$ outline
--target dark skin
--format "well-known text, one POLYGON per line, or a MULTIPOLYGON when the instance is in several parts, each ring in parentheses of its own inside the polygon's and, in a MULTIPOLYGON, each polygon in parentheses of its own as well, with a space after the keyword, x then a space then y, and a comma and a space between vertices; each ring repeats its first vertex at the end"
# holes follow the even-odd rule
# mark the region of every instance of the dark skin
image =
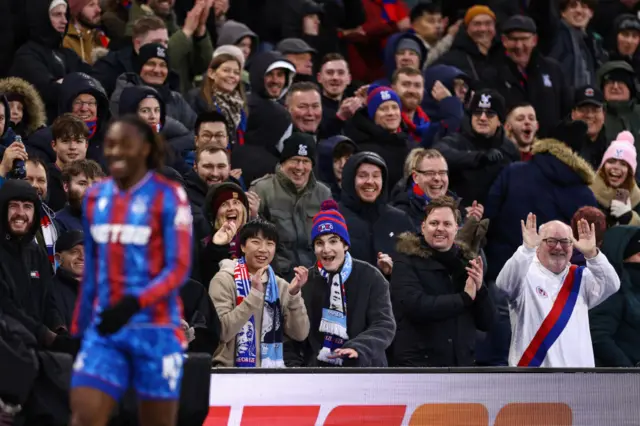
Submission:
MULTIPOLYGON (((113 124, 107 133, 103 146, 105 158, 110 172, 120 189, 126 190, 137 184, 149 171, 146 164, 147 159, 151 152, 151 146, 133 126, 121 122, 113 124)), ((99 390, 88 387, 75 387, 71 392, 72 426, 107 426, 111 415, 117 405, 117 401, 107 394, 99 390)), ((179 401, 175 400, 140 400, 138 404, 139 420, 141 426, 176 426, 179 401)))

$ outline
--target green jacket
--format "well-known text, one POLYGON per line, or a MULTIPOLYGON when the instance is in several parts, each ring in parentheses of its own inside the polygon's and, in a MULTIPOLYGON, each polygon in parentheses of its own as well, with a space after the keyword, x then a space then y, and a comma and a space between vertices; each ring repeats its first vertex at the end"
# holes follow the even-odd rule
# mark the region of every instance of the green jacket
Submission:
POLYGON ((275 174, 265 176, 254 181, 250 190, 256 192, 259 196, 261 201, 260 210, 261 215, 276 224, 279 236, 279 244, 273 264, 277 275, 290 279, 293 275, 293 268, 299 266, 311 267, 315 262, 315 255, 310 239, 314 215, 318 213, 322 202, 331 198, 331 193, 328 187, 316 180, 312 171, 307 186, 299 193, 293 183, 284 173, 278 164, 275 174))
MULTIPOLYGON (((180 93, 185 94, 194 87, 193 81, 195 77, 200 75, 206 71, 213 57, 213 47, 211 39, 207 31, 202 38, 190 37, 186 36, 176 22, 175 14, 172 11, 171 15, 163 19, 167 27, 170 38, 168 47, 169 57, 169 66, 170 70, 178 74, 180 78, 180 93)), ((152 15, 155 13, 146 5, 141 5, 138 1, 134 0, 129 11, 129 19, 126 29, 126 35, 131 36, 133 24, 138 18, 148 15, 152 15)))
MULTIPOLYGON (((630 131, 636 139, 636 149, 640 151, 640 106, 635 98, 631 100, 623 102, 606 102, 605 132, 608 143, 615 140, 618 134, 625 130, 630 131)), ((604 76, 614 70, 623 70, 635 75, 634 69, 626 61, 613 61, 605 63, 598 71, 597 76, 599 86, 603 89, 604 83, 604 76)))
POLYGON ((628 226, 616 226, 607 230, 601 249, 617 272, 621 279, 621 286, 619 291, 590 311, 590 326, 596 366, 607 367, 635 367, 640 363, 640 264, 624 263, 624 252, 629 242, 636 232, 640 231, 640 227, 628 226))

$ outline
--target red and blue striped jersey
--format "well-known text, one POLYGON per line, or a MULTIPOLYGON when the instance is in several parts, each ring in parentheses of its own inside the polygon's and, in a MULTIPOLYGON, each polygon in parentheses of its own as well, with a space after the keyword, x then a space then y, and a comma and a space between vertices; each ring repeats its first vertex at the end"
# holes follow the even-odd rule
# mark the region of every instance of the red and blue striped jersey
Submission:
POLYGON ((187 279, 190 271, 192 251, 192 215, 186 193, 182 187, 155 172, 149 172, 138 184, 126 191, 121 190, 110 177, 87 190, 83 208, 83 224, 85 236, 85 270, 72 325, 72 334, 81 336, 102 310, 117 303, 125 295, 135 295, 139 301, 142 310, 132 317, 129 324, 179 327, 182 316, 182 305, 179 295, 179 289, 187 279))

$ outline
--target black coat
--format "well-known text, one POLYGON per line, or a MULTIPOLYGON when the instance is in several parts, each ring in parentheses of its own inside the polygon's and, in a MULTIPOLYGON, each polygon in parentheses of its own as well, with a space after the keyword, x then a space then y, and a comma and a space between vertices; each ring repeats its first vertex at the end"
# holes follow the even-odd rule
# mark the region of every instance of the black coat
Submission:
POLYGON ((383 158, 386 164, 388 171, 388 180, 393 184, 403 177, 403 168, 405 159, 410 152, 411 148, 407 135, 403 133, 391 133, 376 124, 369 118, 366 108, 357 112, 345 125, 344 130, 344 134, 357 144, 359 150, 375 152, 383 158))
POLYGON ((433 148, 441 152, 448 164, 450 178, 449 189, 461 198, 461 207, 470 206, 474 200, 483 205, 492 184, 504 167, 513 162, 520 161, 520 155, 514 143, 506 138, 503 128, 499 127, 494 136, 489 138, 476 134, 472 128, 470 116, 463 121, 461 132, 444 138, 437 142, 433 148), (493 148, 500 150, 503 155, 503 159, 494 163, 487 163, 483 161, 483 154, 493 148))
POLYGON ((221 324, 213 303, 206 290, 199 282, 190 279, 180 288, 180 296, 182 300, 184 309, 183 313, 185 321, 193 328, 195 333, 195 339, 189 343, 188 352, 207 353, 212 356, 220 341, 221 324))
POLYGON ((494 42, 487 55, 483 55, 465 30, 463 29, 457 33, 453 42, 450 50, 439 58, 433 65, 440 64, 453 66, 462 71, 473 80, 480 80, 487 69, 495 66, 501 54, 502 46, 496 39, 494 42))
POLYGON ((485 68, 482 83, 499 91, 506 101, 508 108, 524 102, 530 102, 536 110, 539 127, 538 136, 543 138, 548 136, 558 123, 569 113, 573 103, 573 94, 570 89, 560 66, 554 59, 544 57, 535 49, 526 70, 526 77, 519 71, 517 65, 505 55, 496 67, 485 68))
POLYGON ((211 227, 204 215, 203 208, 208 189, 206 182, 204 182, 192 168, 184 175, 185 181, 185 188, 189 200, 194 221, 194 229, 195 237, 200 240, 211 235, 211 227))
POLYGON ((117 79, 121 74, 135 72, 134 60, 136 55, 132 45, 129 45, 118 50, 112 51, 94 63, 91 75, 101 83, 109 98, 115 89, 117 79))
POLYGON ((358 259, 376 266, 378 253, 383 252, 394 258, 397 237, 403 232, 413 230, 413 226, 408 216, 403 212, 387 204, 386 194, 388 185, 387 167, 379 155, 369 152, 361 152, 351 156, 343 168, 342 193, 339 208, 345 219, 349 232, 351 243, 350 252, 354 259, 358 259), (373 164, 381 168, 383 184, 382 192, 375 203, 363 203, 357 195, 355 188, 355 177, 359 166, 364 163, 373 164))
POLYGON ((7 180, 0 190, 0 266, 0 310, 18 320, 43 344, 45 336, 49 330, 56 330, 64 325, 59 313, 55 306, 51 287, 52 283, 51 266, 45 251, 34 242, 35 235, 39 228, 41 205, 40 201, 35 191, 26 181, 12 180, 7 180), (20 238, 11 235, 7 227, 8 202, 13 199, 32 201, 35 205, 33 223, 28 234, 20 238))
POLYGON ((431 248, 426 244, 421 234, 405 233, 400 237, 398 245, 398 256, 395 260, 391 282, 393 308, 397 323, 397 330, 392 349, 394 366, 429 367, 473 366, 475 358, 476 329, 487 331, 493 321, 493 306, 485 286, 478 292, 474 301, 464 290, 467 275, 465 265, 468 257, 460 251, 449 261, 443 263, 435 257, 431 248))
MULTIPOLYGON (((355 360, 345 360, 344 366, 371 367, 387 367, 385 351, 393 339, 395 328, 389 293, 389 284, 377 269, 366 263, 354 259, 351 274, 344 284, 347 303, 347 332, 350 338, 342 347, 357 350, 359 357, 355 360)), ((302 343, 287 341, 285 345, 285 359, 287 366, 307 367, 318 366, 334 366, 317 360, 317 356, 323 346, 324 334, 319 330, 323 309, 328 306, 330 287, 315 266, 310 272, 307 284, 301 290, 310 323, 309 337, 302 343)))
POLYGON ((62 179, 62 171, 54 164, 50 164, 48 168, 47 180, 47 204, 55 213, 66 206, 67 198, 62 179))
POLYGON ((80 282, 67 270, 62 268, 59 268, 53 278, 52 291, 56 307, 66 327, 70 330, 79 289, 80 282))

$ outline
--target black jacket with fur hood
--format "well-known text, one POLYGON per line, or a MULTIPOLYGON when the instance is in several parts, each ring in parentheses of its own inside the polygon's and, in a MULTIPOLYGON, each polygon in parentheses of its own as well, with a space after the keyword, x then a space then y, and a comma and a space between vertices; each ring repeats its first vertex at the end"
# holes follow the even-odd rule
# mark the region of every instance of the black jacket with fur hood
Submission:
MULTIPOLYGON (((24 139, 40 128, 45 126, 47 118, 44 103, 40 95, 33 85, 23 79, 16 77, 11 77, 0 80, 0 93, 4 94, 10 101, 15 98, 19 99, 23 106, 23 115, 22 120, 18 123, 12 123, 11 126, 16 134, 20 135, 24 139)), ((9 122, 9 113, 6 111, 6 118, 9 122)))
POLYGON ((436 252, 428 246, 421 234, 405 232, 399 236, 391 281, 392 302, 397 325, 397 332, 392 348, 394 366, 419 367, 461 367, 474 365, 475 357, 476 329, 487 331, 493 321, 493 306, 486 287, 482 287, 474 300, 464 290, 467 274, 465 267, 473 255, 455 246, 448 252, 436 252))

